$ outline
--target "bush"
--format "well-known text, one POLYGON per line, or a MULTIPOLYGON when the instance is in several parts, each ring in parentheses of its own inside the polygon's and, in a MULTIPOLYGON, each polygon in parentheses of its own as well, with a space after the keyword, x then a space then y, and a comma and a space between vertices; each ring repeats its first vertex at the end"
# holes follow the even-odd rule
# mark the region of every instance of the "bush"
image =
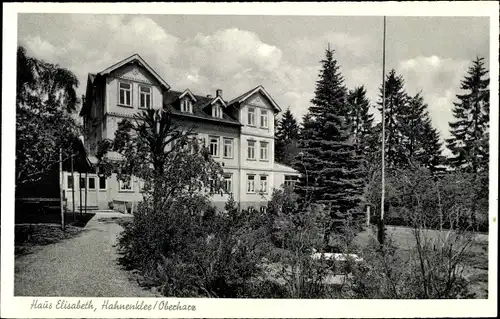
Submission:
POLYGON ((144 285, 160 287, 160 292, 166 296, 189 297, 216 297, 233 298, 248 294, 246 291, 252 280, 261 274, 259 266, 262 251, 258 247, 264 236, 260 232, 260 223, 253 222, 259 217, 231 207, 226 213, 218 213, 204 196, 192 196, 168 204, 165 210, 153 212, 147 201, 140 205, 134 216, 134 221, 126 226, 119 243, 123 256, 122 261, 132 268, 139 268, 146 278, 144 285))
POLYGON ((112 210, 114 209, 114 202, 113 201, 109 201, 108 204, 109 209, 112 210))

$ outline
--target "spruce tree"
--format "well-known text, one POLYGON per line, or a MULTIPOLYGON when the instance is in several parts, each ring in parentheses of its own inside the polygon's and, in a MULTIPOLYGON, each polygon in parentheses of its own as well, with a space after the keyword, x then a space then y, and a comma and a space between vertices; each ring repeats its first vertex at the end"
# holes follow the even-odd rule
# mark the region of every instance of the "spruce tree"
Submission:
MULTIPOLYGON (((301 152, 297 158, 299 164, 295 166, 300 170, 303 175, 297 186, 297 190, 302 197, 315 203, 323 204, 331 218, 331 230, 341 231, 353 210, 360 202, 363 184, 361 168, 362 161, 356 152, 355 146, 350 137, 350 127, 348 121, 347 91, 344 85, 344 81, 336 61, 333 56, 334 50, 326 50, 326 57, 321 61, 322 66, 316 86, 314 99, 312 99, 308 117, 303 126, 300 143, 301 152)), ((359 219, 358 215, 353 217, 359 219)))
POLYGON ((299 126, 297 121, 288 107, 287 109, 277 124, 276 132, 275 155, 275 161, 287 165, 291 165, 294 159, 298 152, 297 143, 299 132, 299 126))
POLYGON ((451 150, 453 157, 449 159, 449 163, 456 168, 460 168, 473 173, 477 173, 488 169, 489 151, 487 139, 489 131, 489 79, 487 76, 488 71, 484 68, 484 58, 477 57, 469 68, 467 74, 462 82, 460 88, 466 93, 456 95, 458 102, 454 102, 453 114, 455 119, 449 123, 450 128, 451 138, 447 139, 447 147, 451 150))
MULTIPOLYGON (((386 164, 389 168, 394 167, 400 167, 406 165, 407 161, 406 155, 402 146, 402 130, 401 126, 403 122, 402 114, 404 116, 408 97, 405 91, 403 77, 397 74, 393 68, 386 77, 385 90, 385 97, 386 101, 385 108, 385 152, 386 164)), ((380 100, 378 103, 378 109, 382 114, 382 88, 380 88, 380 100)))
POLYGON ((409 164, 420 165, 428 168, 432 171, 436 170, 441 161, 441 144, 439 140, 439 133, 433 126, 427 110, 428 106, 424 101, 421 91, 414 96, 409 97, 406 105, 403 109, 403 114, 400 115, 401 121, 400 125, 401 129, 401 144, 403 151, 407 158, 409 164))
POLYGON ((373 134, 373 114, 369 113, 370 103, 366 96, 366 89, 362 86, 349 91, 347 98, 349 117, 349 122, 351 129, 351 135, 357 151, 366 160, 369 150, 370 139, 373 134))

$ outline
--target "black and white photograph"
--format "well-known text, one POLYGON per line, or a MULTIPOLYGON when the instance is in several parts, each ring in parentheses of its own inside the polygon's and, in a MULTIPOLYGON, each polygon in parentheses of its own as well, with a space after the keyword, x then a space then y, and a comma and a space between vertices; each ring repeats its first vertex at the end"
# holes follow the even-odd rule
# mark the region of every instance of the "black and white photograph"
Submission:
MULTIPOLYGON (((3 94, 12 98, 2 100, 2 316, 15 316, 72 317, 244 317, 251 303, 231 307, 233 301, 271 302, 281 308, 283 318, 294 316, 286 309, 310 301, 309 317, 315 317, 315 302, 339 301, 364 303, 373 300, 433 300, 477 302, 477 313, 497 314, 498 60, 498 2, 480 1, 475 14, 459 11, 460 4, 437 5, 420 16, 408 6, 394 4, 395 12, 378 10, 338 14, 333 6, 301 12, 290 3, 260 4, 247 10, 244 3, 214 6, 193 3, 182 12, 182 4, 146 4, 144 13, 117 3, 117 10, 81 3, 77 9, 61 4, 11 12, 11 40, 4 50, 3 94), (226 301, 231 313, 207 309, 214 300, 226 301), (15 300, 24 302, 14 310, 15 300)), ((321 317, 339 317, 333 306, 322 304, 321 317)), ((452 305, 435 312, 443 316, 462 316, 452 305)), ((390 308, 385 310, 364 316, 391 317, 390 308)))

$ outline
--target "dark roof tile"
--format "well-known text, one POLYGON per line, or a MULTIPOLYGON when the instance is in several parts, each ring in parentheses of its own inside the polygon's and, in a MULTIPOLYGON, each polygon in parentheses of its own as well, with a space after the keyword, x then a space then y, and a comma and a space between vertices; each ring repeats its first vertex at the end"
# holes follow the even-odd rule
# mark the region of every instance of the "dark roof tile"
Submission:
POLYGON ((184 113, 177 109, 173 104, 177 102, 179 96, 184 92, 175 91, 170 91, 164 93, 164 107, 169 109, 173 114, 184 117, 189 118, 195 118, 224 123, 236 125, 241 125, 240 122, 229 115, 223 111, 223 118, 216 118, 207 113, 205 109, 208 105, 215 97, 207 97, 196 95, 194 95, 197 101, 193 105, 193 114, 184 113))

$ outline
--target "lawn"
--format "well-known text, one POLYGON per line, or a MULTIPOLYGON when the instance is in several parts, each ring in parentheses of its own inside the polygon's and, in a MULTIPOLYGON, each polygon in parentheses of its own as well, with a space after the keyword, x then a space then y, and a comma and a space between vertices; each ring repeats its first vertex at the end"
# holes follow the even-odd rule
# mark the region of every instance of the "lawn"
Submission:
MULTIPOLYGON (((478 299, 488 298, 488 235, 483 233, 471 233, 473 236, 473 241, 466 255, 467 255, 465 277, 471 281, 470 287, 478 299)), ((398 248, 401 254, 407 255, 415 245, 415 240, 412 232, 412 228, 395 226, 386 226, 387 234, 398 248)), ((370 240, 376 239, 376 234, 373 229, 368 229, 357 235, 355 242, 361 247, 367 246, 370 240)), ((432 239, 444 235, 447 231, 425 230, 426 237, 432 239)))
POLYGON ((60 226, 61 220, 61 215, 54 212, 50 212, 45 214, 30 214, 16 213, 15 218, 15 255, 22 255, 31 253, 35 250, 42 246, 58 242, 65 239, 71 238, 78 235, 84 228, 89 221, 94 217, 95 213, 91 213, 81 214, 77 213, 74 215, 70 212, 64 213, 66 227, 63 231, 60 226))

